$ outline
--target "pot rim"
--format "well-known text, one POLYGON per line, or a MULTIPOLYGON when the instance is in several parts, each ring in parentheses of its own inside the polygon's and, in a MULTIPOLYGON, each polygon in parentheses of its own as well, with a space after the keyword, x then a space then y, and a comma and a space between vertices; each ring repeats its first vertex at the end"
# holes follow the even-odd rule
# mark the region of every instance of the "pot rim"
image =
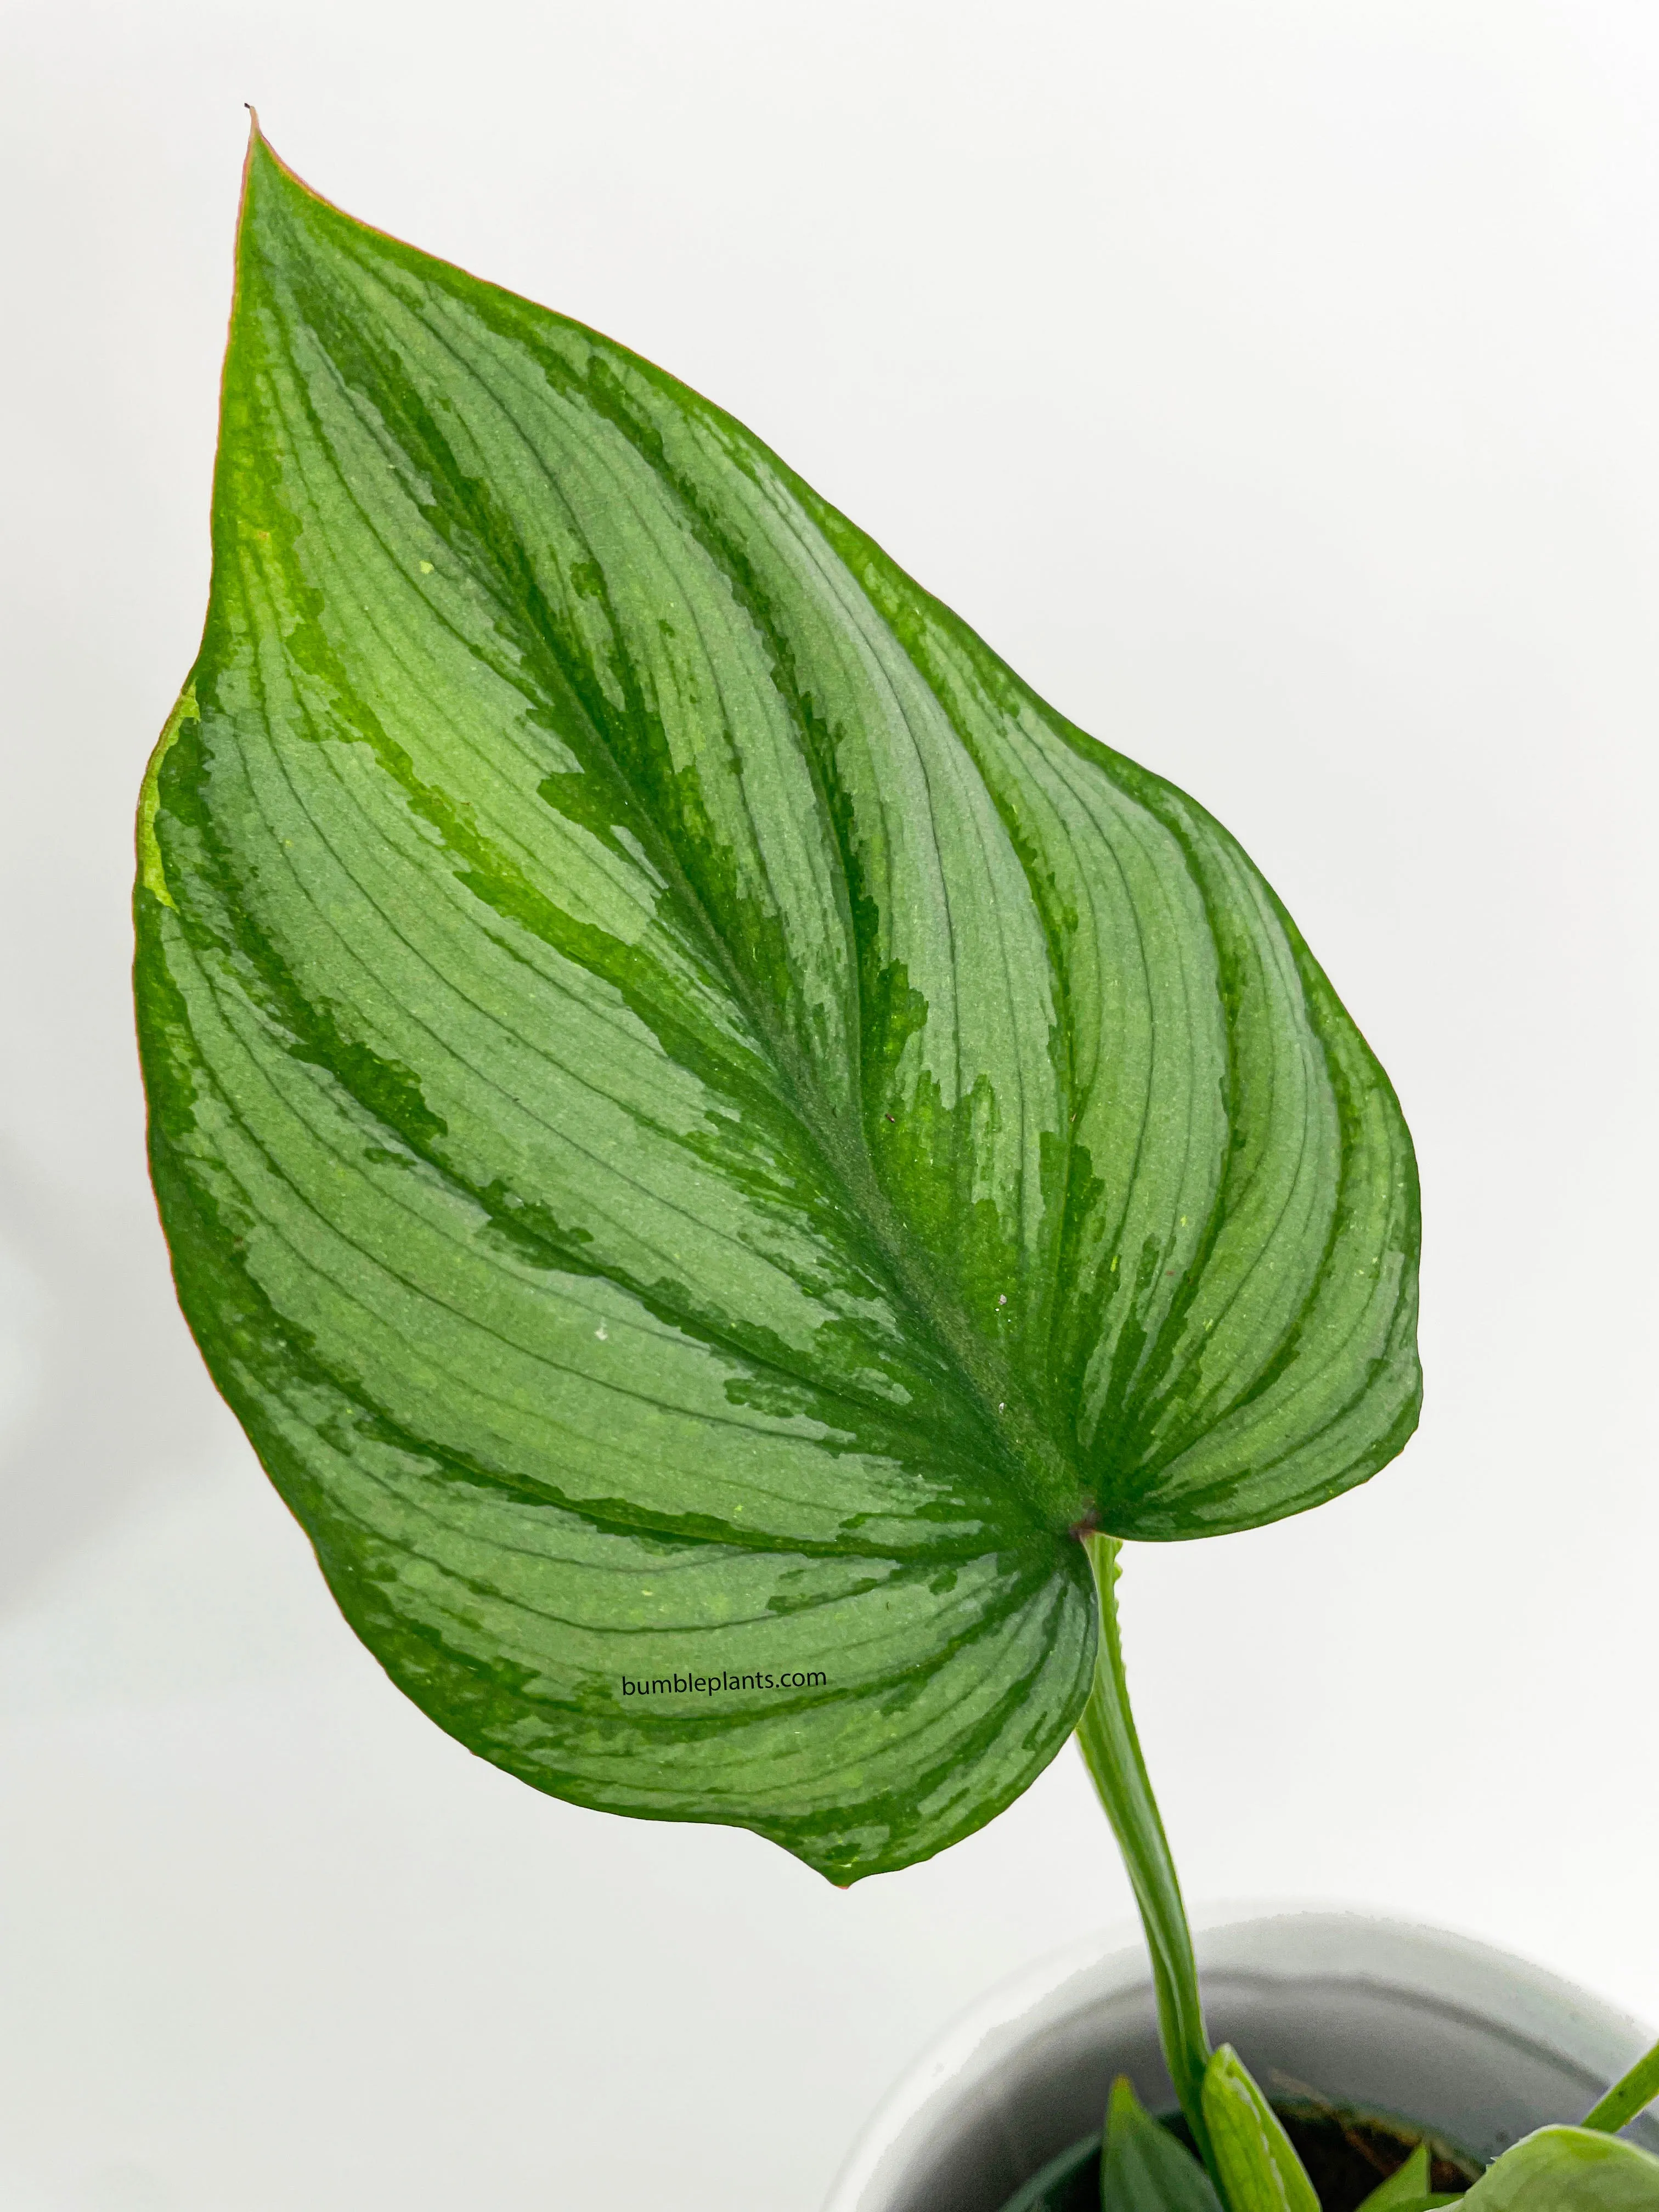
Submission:
MULTIPOLYGON (((1590 1992, 1527 1959, 1454 1929, 1327 1900, 1240 1900, 1215 1903, 1190 1914, 1200 1973, 1244 1972, 1259 1978, 1303 1979, 1310 1973, 1389 1988, 1432 1999, 1526 2039, 1570 2046, 1571 2055, 1611 2082, 1653 2044, 1653 2031, 1590 1992), (1294 1924, 1295 1966, 1263 1948, 1294 1924)), ((879 2104, 855 2141, 825 2201, 824 2212, 865 2212, 884 2202, 877 2185, 893 2179, 979 2082, 994 2075, 1040 2017, 1051 2023, 1152 1981, 1144 1936, 1135 1922, 1120 1921, 1074 1939, 1017 1970, 974 2001, 928 2043, 879 2104)))

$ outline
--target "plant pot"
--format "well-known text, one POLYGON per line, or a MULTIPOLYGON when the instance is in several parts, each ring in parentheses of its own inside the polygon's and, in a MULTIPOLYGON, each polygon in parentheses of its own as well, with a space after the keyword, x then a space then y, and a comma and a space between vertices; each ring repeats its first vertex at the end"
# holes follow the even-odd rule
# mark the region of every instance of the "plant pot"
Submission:
MULTIPOLYGON (((1541 2124, 1576 2120, 1653 2041, 1652 2033, 1583 1991, 1508 1954, 1443 1931, 1346 1912, 1283 1911, 1197 1927, 1195 1943, 1212 2040, 1232 2042, 1270 2097, 1316 2098, 1340 2108, 1400 2116, 1486 2161, 1541 2124)), ((1159 2050, 1146 1954, 1139 1941, 1108 1949, 1095 1937, 1026 1970, 979 2002, 925 2054, 876 2114, 832 2190, 824 2212, 999 2212, 1018 2187, 1078 2139, 1099 2129, 1111 2078, 1124 2072, 1154 2112, 1176 2103, 1159 2050)), ((1659 2120, 1650 2112, 1625 2132, 1659 2153, 1659 2120)))

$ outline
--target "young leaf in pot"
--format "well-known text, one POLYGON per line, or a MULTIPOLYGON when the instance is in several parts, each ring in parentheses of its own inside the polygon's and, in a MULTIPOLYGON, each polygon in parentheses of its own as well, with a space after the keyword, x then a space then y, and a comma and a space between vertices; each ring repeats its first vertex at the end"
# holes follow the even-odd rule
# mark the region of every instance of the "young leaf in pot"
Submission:
POLYGON ((1471 2212, 1659 2212, 1659 2160, 1637 2146, 1585 2127, 1555 2126, 1537 2130, 1509 2149, 1459 2201, 1471 2212))

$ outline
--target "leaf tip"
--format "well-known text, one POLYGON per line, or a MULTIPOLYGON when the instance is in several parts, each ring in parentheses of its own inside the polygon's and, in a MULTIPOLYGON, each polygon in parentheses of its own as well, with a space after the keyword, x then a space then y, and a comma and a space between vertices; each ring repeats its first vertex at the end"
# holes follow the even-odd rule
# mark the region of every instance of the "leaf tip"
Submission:
POLYGON ((244 163, 242 184, 242 217, 246 221, 252 192, 262 183, 286 188, 304 199, 326 206, 332 204, 307 183, 276 151, 262 128, 257 108, 250 102, 246 104, 250 120, 249 135, 244 163))
POLYGON ((276 246, 275 224, 282 237, 281 252, 292 252, 295 241, 295 213, 332 205, 282 158, 264 133, 256 107, 246 102, 251 125, 242 171, 236 224, 235 275, 233 295, 232 323, 234 330, 252 268, 264 258, 267 246, 276 246))
POLYGON ((276 158, 263 131, 257 109, 251 101, 245 104, 249 118, 249 129, 242 169, 241 185, 241 210, 246 213, 252 176, 260 155, 273 161, 276 158))
POLYGON ((1112 2140, 1115 2130, 1130 2127, 1140 2115, 1141 2108, 1133 2084, 1127 2075, 1120 2074, 1114 2078, 1109 2095, 1104 2139, 1109 2145, 1112 2140))

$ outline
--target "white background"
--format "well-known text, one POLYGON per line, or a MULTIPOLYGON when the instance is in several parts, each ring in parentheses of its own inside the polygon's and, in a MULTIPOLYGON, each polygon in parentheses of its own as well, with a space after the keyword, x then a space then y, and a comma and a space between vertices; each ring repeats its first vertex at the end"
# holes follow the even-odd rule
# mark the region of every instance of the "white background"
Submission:
POLYGON ((127 991, 130 819, 144 758, 193 654, 207 587, 206 510, 245 100, 301 173, 352 211, 613 333, 732 408, 1075 718, 1203 798, 1265 866, 1395 1077, 1419 1145, 1425 1193, 1425 1425, 1398 1465, 1346 1501, 1271 1532, 1130 1555, 1126 1622, 1146 1737, 1190 1895, 1345 1897, 1483 1933, 1659 2018, 1654 1074, 1659 539, 1659 13, 1645 0, 37 0, 0 10, 4 307, 4 950, 0 1552, 0 2202, 10 2212, 812 2211, 871 2106, 936 2027, 995 1978, 1129 1906, 1109 1838, 1069 1750, 1012 1812, 936 1863, 842 1894, 745 1833, 620 1821, 541 1798, 462 1752, 399 1699, 335 1616, 305 1547, 210 1389, 174 1308, 146 1182, 127 991))

